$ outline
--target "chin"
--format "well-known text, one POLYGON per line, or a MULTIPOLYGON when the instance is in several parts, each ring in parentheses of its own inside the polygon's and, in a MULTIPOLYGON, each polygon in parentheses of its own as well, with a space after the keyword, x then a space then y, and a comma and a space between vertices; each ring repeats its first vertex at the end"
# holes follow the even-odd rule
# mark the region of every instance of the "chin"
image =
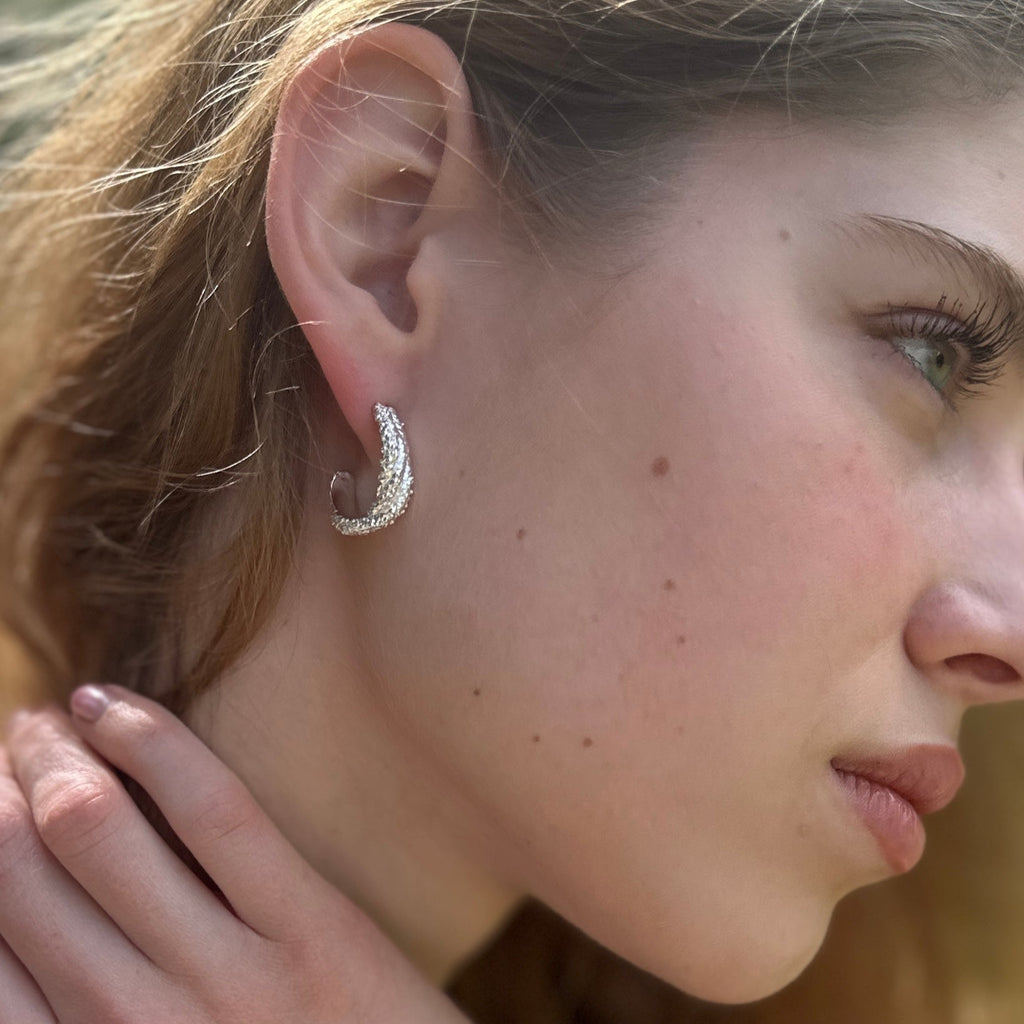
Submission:
POLYGON ((760 963, 736 963, 712 977, 697 979, 697 983, 677 986, 690 995, 708 1002, 730 1005, 745 1004, 758 1001, 773 995, 791 983, 803 972, 813 959, 820 947, 820 942, 812 950, 782 962, 760 963))
POLYGON ((823 922, 775 921, 775 927, 768 927, 754 914, 745 930, 723 926, 717 933, 703 942, 697 956, 692 956, 694 945, 687 941, 679 944, 673 952, 645 963, 639 959, 634 962, 690 996, 709 1002, 731 1005, 749 1003, 771 996, 791 983, 807 968, 821 947, 828 927, 828 917, 823 922))

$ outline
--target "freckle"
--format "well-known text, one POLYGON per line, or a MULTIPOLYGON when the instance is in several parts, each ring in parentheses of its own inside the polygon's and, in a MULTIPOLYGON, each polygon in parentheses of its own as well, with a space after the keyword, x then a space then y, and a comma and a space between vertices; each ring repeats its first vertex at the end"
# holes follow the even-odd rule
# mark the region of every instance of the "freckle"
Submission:
POLYGON ((593 745, 593 740, 589 737, 585 737, 582 743, 583 747, 588 748, 593 745))
POLYGON ((521 541, 525 538, 526 534, 526 529, 521 527, 517 530, 516 535, 517 539, 521 541))
POLYGON ((683 635, 678 635, 676 638, 676 644, 680 646, 684 645, 686 642, 686 637, 683 635))
POLYGON ((698 218, 696 222, 697 226, 702 227, 704 226, 704 219, 702 218, 698 218))
POLYGON ((1001 170, 997 171, 997 176, 999 180, 1005 180, 1006 176, 1005 172, 1001 170))
POLYGON ((465 477, 466 472, 465 468, 460 468, 459 471, 459 477, 460 479, 465 477))
POLYGON ((675 581, 672 579, 666 579, 663 584, 663 589, 666 591, 673 591, 676 587, 675 581))
POLYGON ((806 838, 809 834, 810 830, 808 825, 805 823, 800 823, 798 827, 798 833, 801 838, 806 838))
POLYGON ((534 734, 531 739, 533 743, 539 743, 541 739, 540 735, 534 734))
POLYGON ((593 613, 590 617, 590 622, 595 624, 599 621, 599 617, 597 613, 593 613))
POLYGON ((652 474, 656 477, 662 477, 667 474, 670 466, 669 460, 664 456, 660 456, 653 461, 651 468, 652 474))
POLYGON ((785 228, 781 228, 778 233, 780 240, 784 242, 788 242, 791 238, 791 234, 789 230, 785 228))
POLYGON ((481 691, 478 687, 473 690, 473 695, 475 696, 479 696, 481 695, 481 691))

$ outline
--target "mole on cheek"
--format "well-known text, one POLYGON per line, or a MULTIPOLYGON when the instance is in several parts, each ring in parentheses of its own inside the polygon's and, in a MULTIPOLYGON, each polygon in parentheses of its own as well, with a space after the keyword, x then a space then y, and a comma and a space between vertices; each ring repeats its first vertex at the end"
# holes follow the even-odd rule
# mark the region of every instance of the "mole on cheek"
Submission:
POLYGON ((473 690, 473 695, 475 696, 479 696, 481 695, 481 691, 478 687, 473 690))
POLYGON ((670 466, 668 458, 664 456, 659 456, 652 462, 651 469, 652 474, 656 477, 663 477, 668 473, 670 466))
POLYGON ((516 538, 521 541, 525 538, 526 534, 526 528, 520 527, 516 533, 516 538))
POLYGON ((665 591, 671 591, 675 589, 676 585, 675 581, 672 579, 666 579, 662 586, 665 591))
POLYGON ((593 740, 589 737, 585 737, 582 743, 583 747, 588 748, 593 746, 593 740))
POLYGON ((778 236, 780 240, 784 242, 788 242, 792 238, 791 232, 787 229, 783 227, 779 229, 778 236))

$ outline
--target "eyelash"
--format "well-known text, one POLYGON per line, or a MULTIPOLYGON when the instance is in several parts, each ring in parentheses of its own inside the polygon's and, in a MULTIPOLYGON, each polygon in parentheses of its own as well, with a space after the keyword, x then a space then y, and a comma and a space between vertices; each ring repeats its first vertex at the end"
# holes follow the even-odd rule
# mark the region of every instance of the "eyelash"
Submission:
POLYGON ((898 339, 923 338, 929 341, 948 342, 967 356, 956 369, 954 383, 949 391, 941 391, 930 384, 948 408, 955 412, 959 401, 977 396, 997 381, 1005 368, 1006 356, 1012 344, 1017 318, 1010 312, 997 319, 998 310, 994 308, 986 313, 987 303, 981 302, 968 316, 957 315, 962 302, 954 302, 949 312, 945 312, 947 296, 943 295, 932 310, 911 309, 889 305, 886 316, 884 336, 917 373, 924 377, 922 369, 898 344, 898 339))

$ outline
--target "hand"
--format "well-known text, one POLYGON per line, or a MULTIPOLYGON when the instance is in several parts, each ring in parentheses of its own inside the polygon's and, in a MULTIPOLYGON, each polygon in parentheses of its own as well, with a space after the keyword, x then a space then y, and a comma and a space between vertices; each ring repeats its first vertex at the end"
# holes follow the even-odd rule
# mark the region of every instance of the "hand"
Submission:
POLYGON ((158 705, 116 686, 79 690, 73 699, 75 720, 56 710, 21 715, 12 720, 7 757, 0 757, 0 1024, 412 1024, 466 1024, 466 1020, 399 952, 347 898, 313 871, 270 821, 238 778, 179 721, 158 705), (139 782, 219 889, 227 905, 193 874, 148 824, 108 766, 94 752, 139 782))

